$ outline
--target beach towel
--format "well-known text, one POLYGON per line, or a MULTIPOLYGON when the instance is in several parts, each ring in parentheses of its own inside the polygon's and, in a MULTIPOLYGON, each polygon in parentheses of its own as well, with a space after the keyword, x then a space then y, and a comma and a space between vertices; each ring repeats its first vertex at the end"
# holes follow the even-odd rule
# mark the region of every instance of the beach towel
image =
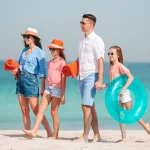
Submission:
MULTIPOLYGON (((17 62, 14 60, 10 58, 11 59, 6 60, 4 64, 4 70, 9 71, 11 71, 15 69, 20 67, 19 66, 18 62, 17 62)), ((19 71, 15 74, 14 75, 15 80, 17 80, 20 73, 19 69, 17 70, 19 71)))
POLYGON ((78 61, 74 61, 76 62, 73 62, 64 66, 62 70, 62 72, 66 77, 71 76, 73 77, 71 78, 75 78, 78 74, 78 72, 79 66, 78 61))

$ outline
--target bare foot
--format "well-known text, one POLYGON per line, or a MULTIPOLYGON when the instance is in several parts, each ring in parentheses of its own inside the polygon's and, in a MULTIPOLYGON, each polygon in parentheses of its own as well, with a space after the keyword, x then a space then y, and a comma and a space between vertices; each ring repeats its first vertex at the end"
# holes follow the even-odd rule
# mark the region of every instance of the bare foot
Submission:
POLYGON ((72 141, 77 142, 83 142, 87 143, 88 141, 88 139, 86 138, 83 137, 85 136, 80 136, 80 138, 72 141))
POLYGON ((126 141, 126 139, 124 139, 116 141, 116 143, 125 143, 126 141))
POLYGON ((53 137, 54 133, 53 132, 50 132, 48 133, 47 134, 48 139, 49 137, 53 137))
POLYGON ((53 136, 51 137, 47 137, 52 140, 57 140, 59 138, 54 136, 53 136))
POLYGON ((82 134, 77 138, 79 139, 83 137, 83 134, 82 134))
POLYGON ((150 126, 147 122, 145 129, 148 134, 150 134, 150 126))
POLYGON ((24 138, 30 139, 30 136, 26 134, 25 133, 24 138))
POLYGON ((100 134, 96 134, 95 136, 94 134, 94 137, 92 141, 94 143, 102 141, 101 140, 100 134))
POLYGON ((32 130, 27 130, 23 129, 23 132, 30 137, 35 138, 36 136, 36 132, 32 130))
POLYGON ((54 136, 53 135, 52 140, 57 140, 59 138, 54 136))

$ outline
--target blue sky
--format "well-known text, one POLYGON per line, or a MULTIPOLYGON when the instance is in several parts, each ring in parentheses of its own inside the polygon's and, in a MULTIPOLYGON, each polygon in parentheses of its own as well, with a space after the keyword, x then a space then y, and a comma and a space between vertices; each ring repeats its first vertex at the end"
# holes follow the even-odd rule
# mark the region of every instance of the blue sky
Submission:
POLYGON ((33 27, 37 29, 42 40, 42 44, 43 48, 47 55, 47 60, 51 59, 47 46, 54 38, 63 40, 66 48, 65 53, 67 57, 67 60, 75 60, 78 54, 78 43, 83 34, 81 31, 79 23, 81 19, 83 14, 88 13, 94 14, 97 18, 97 23, 95 28, 95 32, 104 40, 105 46, 105 61, 108 61, 107 53, 110 46, 115 45, 121 46, 123 50, 124 60, 127 62, 150 62, 150 0, 92 0, 94 1, 86 0, 54 0, 0 0, 0 19, 1 17, 0 26, 0 39, 1 51, 0 60, 5 60, 11 57, 11 58, 18 59, 23 48, 23 40, 20 34, 24 32, 28 27, 33 27))

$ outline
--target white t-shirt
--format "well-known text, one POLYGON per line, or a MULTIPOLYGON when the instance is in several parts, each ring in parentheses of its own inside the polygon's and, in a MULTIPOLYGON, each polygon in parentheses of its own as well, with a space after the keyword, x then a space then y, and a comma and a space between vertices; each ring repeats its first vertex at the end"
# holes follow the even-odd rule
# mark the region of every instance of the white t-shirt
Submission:
POLYGON ((97 73, 98 71, 98 59, 102 57, 104 60, 104 43, 102 39, 97 35, 93 32, 92 33, 87 36, 89 37, 84 37, 80 40, 79 47, 79 79, 81 80, 85 78, 92 73, 97 73))

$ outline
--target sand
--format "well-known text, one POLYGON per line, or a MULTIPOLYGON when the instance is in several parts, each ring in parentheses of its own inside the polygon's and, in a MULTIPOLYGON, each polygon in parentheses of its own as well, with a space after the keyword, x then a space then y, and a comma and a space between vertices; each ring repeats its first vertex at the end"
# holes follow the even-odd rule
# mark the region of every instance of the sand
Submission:
MULTIPOLYGON (((74 142, 72 141, 81 135, 83 131, 60 131, 59 137, 60 136, 59 140, 54 141, 54 140, 46 138, 46 132, 43 130, 38 131, 38 137, 30 139, 25 138, 25 136, 21 130, 0 130, 0 150, 150 150, 150 135, 146 134, 147 133, 142 130, 127 130, 127 139, 126 143, 116 143, 116 140, 118 140, 121 138, 120 131, 118 130, 104 130, 100 131, 102 139, 102 142, 93 143, 89 141, 88 143, 80 143, 74 142)), ((92 130, 89 135, 89 139, 93 139, 93 135, 92 130)))

